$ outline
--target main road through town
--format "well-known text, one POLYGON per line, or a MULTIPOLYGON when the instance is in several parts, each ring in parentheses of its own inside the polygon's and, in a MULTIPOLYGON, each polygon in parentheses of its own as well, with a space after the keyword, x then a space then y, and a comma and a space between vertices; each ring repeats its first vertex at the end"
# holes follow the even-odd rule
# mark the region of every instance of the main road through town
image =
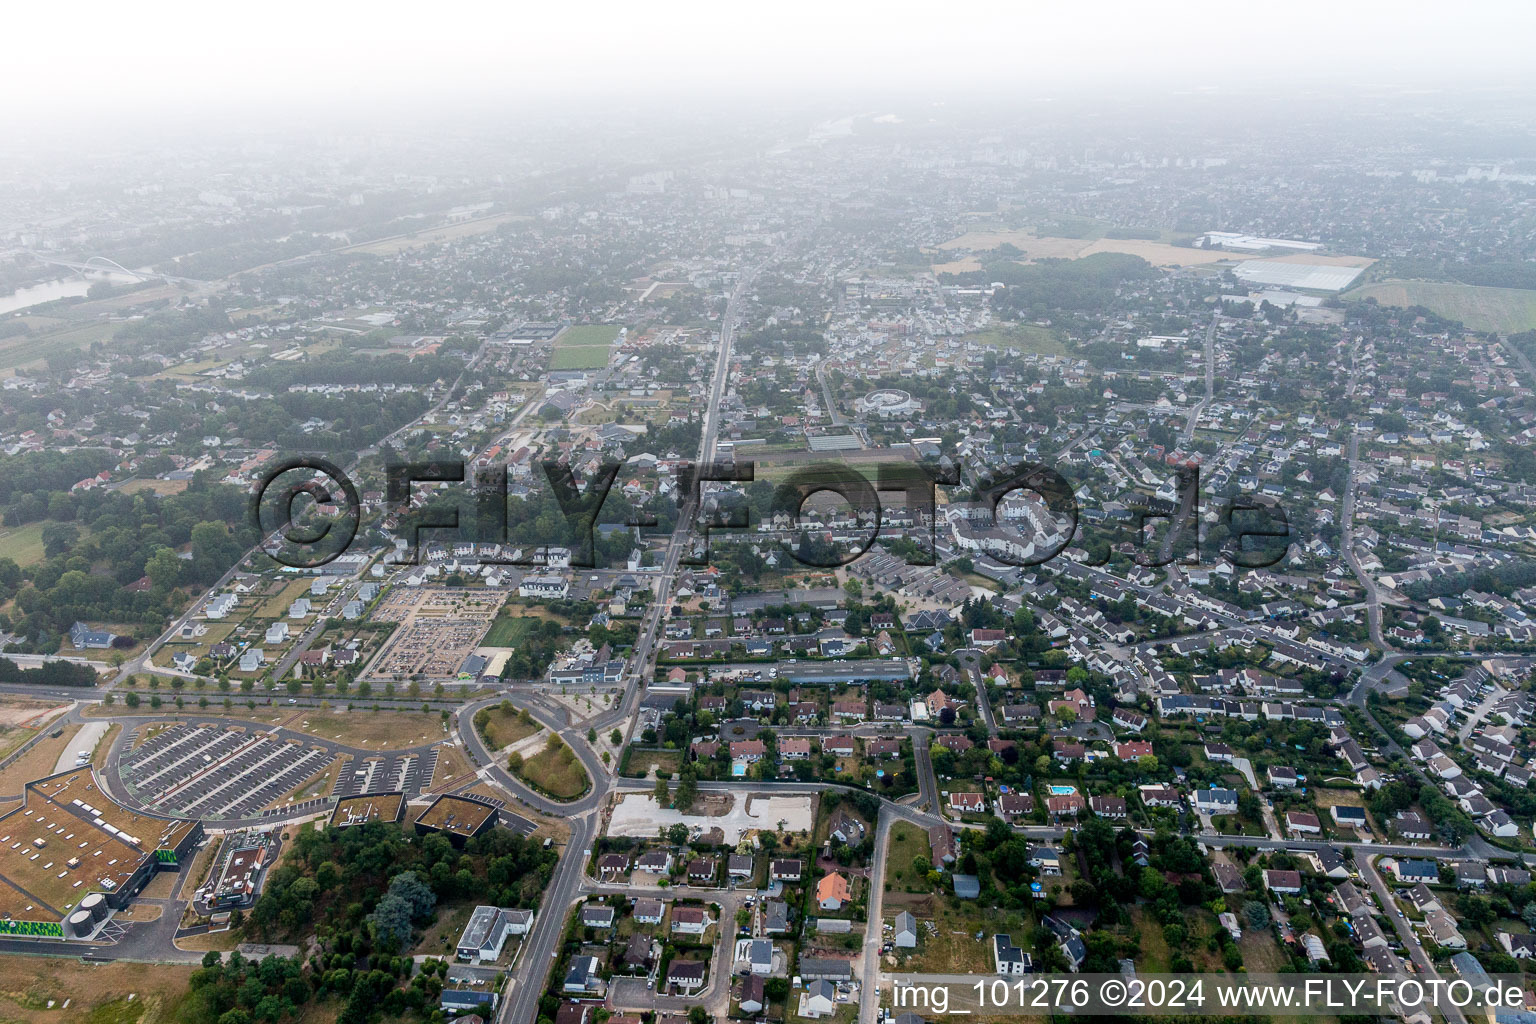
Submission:
MULTIPOLYGON (((490 765, 498 780, 536 807, 569 819, 572 836, 561 856, 538 918, 525 946, 522 963, 510 994, 503 1000, 497 1024, 532 1024, 538 1017, 538 1005, 550 967, 559 952, 567 910, 576 901, 598 824, 598 815, 614 781, 608 767, 598 763, 581 737, 568 735, 563 738, 582 756, 592 779, 592 790, 577 803, 549 806, 550 802, 528 791, 497 764, 490 765)), ((676 528, 667 543, 655 594, 639 629, 625 697, 587 725, 601 732, 627 721, 626 740, 631 739, 640 692, 654 671, 657 636, 670 603, 673 583, 684 552, 691 545, 699 504, 696 491, 685 495, 676 528)), ((743 302, 759 267, 741 273, 722 314, 719 351, 703 415, 698 466, 713 464, 720 423, 719 409, 727 387, 732 350, 743 302)), ((490 760, 472 725, 473 710, 467 707, 459 719, 460 734, 484 763, 490 760)))

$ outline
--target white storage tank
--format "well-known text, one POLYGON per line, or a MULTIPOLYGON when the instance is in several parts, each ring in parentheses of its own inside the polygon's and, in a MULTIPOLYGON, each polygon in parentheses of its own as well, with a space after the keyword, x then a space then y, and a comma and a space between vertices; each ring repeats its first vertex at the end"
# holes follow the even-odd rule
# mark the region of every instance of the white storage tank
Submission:
POLYGON ((75 937, 83 937, 89 935, 94 929, 95 923, 89 910, 77 910, 68 917, 66 924, 66 929, 69 934, 75 937))

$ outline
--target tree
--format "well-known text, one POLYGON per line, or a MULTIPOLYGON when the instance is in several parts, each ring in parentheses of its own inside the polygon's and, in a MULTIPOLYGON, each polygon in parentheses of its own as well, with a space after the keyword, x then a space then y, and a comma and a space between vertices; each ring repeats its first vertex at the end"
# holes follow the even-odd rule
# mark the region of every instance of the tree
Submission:
POLYGON ((413 918, 419 919, 428 916, 436 906, 437 896, 416 872, 408 871, 395 875, 390 881, 388 893, 400 896, 411 906, 413 918))
POLYGON ((184 564, 175 551, 168 547, 158 547, 150 556, 145 565, 145 573, 150 579, 153 586, 163 590, 173 589, 181 579, 184 564))
POLYGON ((697 795, 697 781, 694 771, 691 766, 685 766, 680 775, 680 781, 674 799, 674 807, 685 813, 691 809, 697 795))
POLYGON ((412 932, 412 906, 406 899, 388 892, 378 903, 368 919, 372 926, 377 940, 381 946, 390 949, 403 949, 408 945, 412 932))

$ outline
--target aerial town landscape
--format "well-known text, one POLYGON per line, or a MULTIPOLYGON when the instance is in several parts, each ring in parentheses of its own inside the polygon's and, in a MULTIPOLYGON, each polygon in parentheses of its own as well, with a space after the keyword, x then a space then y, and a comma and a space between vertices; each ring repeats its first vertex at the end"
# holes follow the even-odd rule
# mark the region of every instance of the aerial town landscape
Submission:
POLYGON ((994 104, 813 104, 674 120, 654 110, 531 116, 491 127, 182 137, 171 150, 124 134, 84 153, 11 139, 0 167, 0 1021, 105 1024, 665 1024, 928 1024, 946 1011, 901 1001, 899 978, 1337 974, 1519 982, 1521 1007, 1359 1010, 1330 1018, 1530 1024, 1536 1014, 1536 173, 1531 98, 1517 91, 1424 94, 1380 86, 1343 111, 1321 96, 1214 91, 994 104))

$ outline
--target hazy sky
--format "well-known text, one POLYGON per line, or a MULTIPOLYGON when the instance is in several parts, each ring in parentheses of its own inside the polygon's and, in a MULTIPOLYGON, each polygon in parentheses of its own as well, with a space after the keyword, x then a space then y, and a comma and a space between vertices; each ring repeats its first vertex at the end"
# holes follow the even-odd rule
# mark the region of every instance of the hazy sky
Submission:
POLYGON ((238 5, 197 0, 10 5, 0 19, 9 42, 0 69, 0 116, 7 120, 172 109, 181 114, 222 109, 234 115, 255 108, 361 108, 387 111, 390 104, 425 105, 464 96, 535 105, 557 97, 769 94, 996 89, 1067 92, 1089 89, 1243 89, 1265 82, 1315 86, 1318 74, 1392 85, 1494 84, 1528 76, 1536 6, 1528 2, 1470 3, 1231 2, 1111 3, 1024 0, 960 4, 818 0, 739 5, 718 2, 528 3, 276 1, 238 5))

